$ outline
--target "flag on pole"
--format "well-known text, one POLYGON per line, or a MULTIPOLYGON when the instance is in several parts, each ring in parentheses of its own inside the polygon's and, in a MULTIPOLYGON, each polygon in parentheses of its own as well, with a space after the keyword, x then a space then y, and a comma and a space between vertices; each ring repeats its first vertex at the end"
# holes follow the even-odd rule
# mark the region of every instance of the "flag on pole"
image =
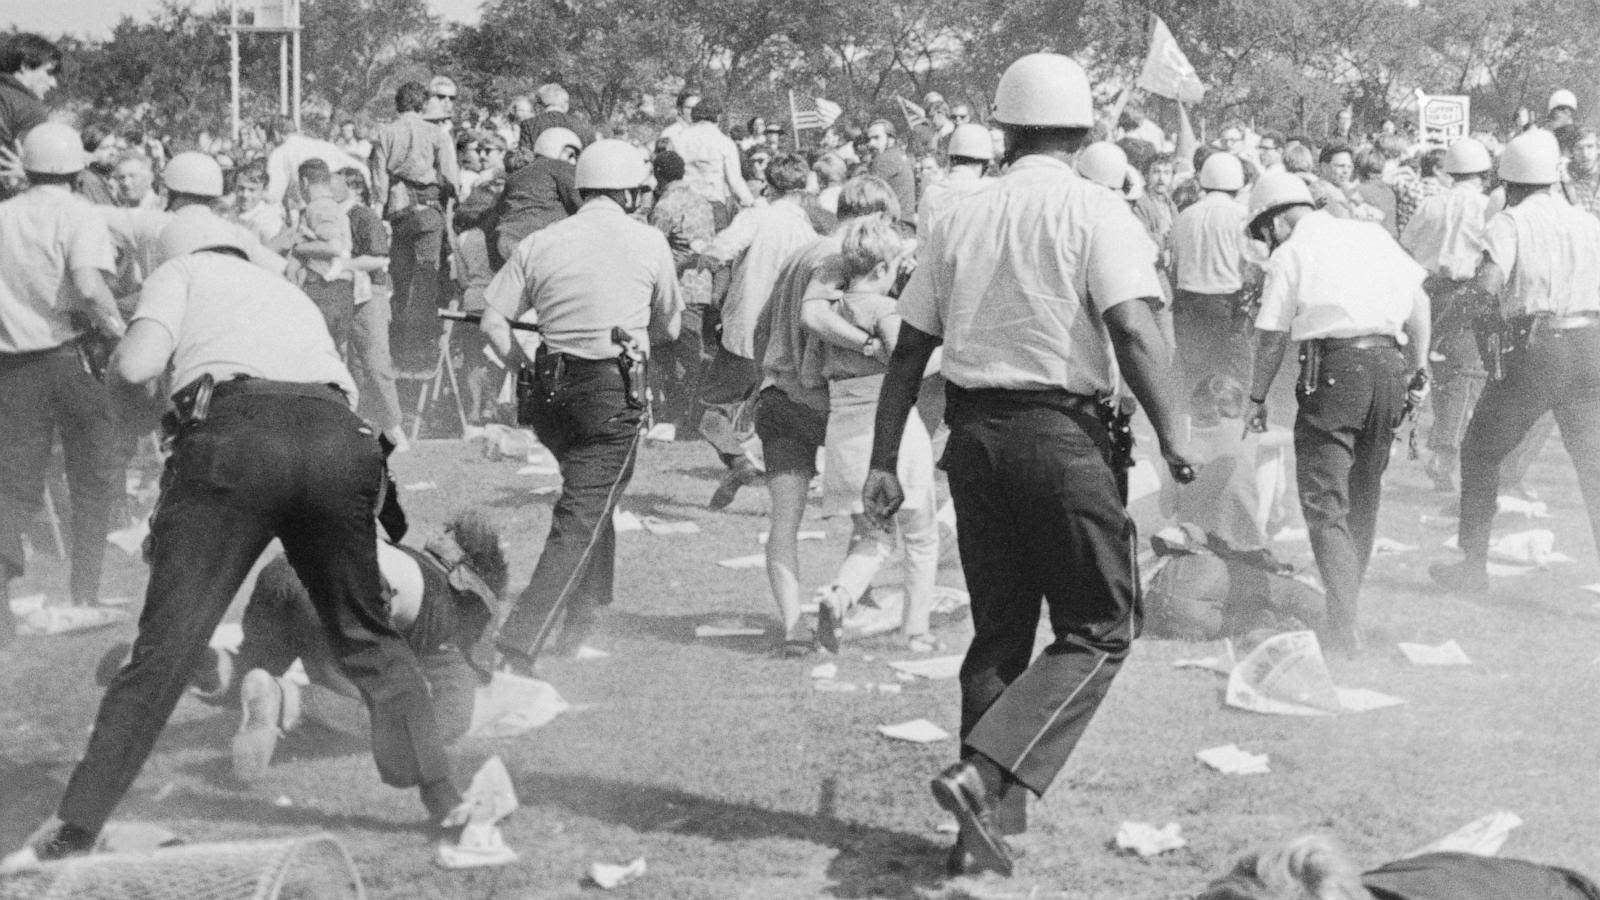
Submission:
POLYGON ((1163 20, 1154 16, 1148 55, 1136 83, 1141 89, 1185 103, 1199 103, 1203 98, 1205 87, 1163 20))
POLYGON ((928 118, 924 109, 916 104, 909 101, 897 94, 896 98, 908 126, 912 128, 928 122, 928 118))
POLYGON ((796 132, 807 129, 828 129, 842 114, 843 110, 839 105, 820 97, 803 97, 797 98, 793 91, 789 91, 789 98, 793 128, 796 132))
POLYGON ((1180 102, 1178 106, 1178 112, 1180 123, 1180 128, 1175 147, 1176 165, 1176 171, 1181 174, 1192 174, 1194 153, 1199 144, 1184 105, 1180 102))

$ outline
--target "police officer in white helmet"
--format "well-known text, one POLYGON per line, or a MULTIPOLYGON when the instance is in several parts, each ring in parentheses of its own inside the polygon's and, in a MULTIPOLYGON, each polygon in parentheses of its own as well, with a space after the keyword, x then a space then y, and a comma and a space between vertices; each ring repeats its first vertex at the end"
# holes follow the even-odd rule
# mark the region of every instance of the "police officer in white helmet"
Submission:
POLYGON ((1491 526, 1497 507, 1499 465, 1546 411, 1553 411, 1579 480, 1594 534, 1600 540, 1600 220, 1550 193, 1560 176, 1560 152, 1553 134, 1535 128, 1511 141, 1500 161, 1499 175, 1506 188, 1507 208, 1491 219, 1485 229, 1482 262, 1477 273, 1477 287, 1495 299, 1496 321, 1485 342, 1485 364, 1490 377, 1475 408, 1461 450, 1461 512, 1459 542, 1464 561, 1431 567, 1431 575, 1442 587, 1463 593, 1481 594, 1488 590, 1487 557, 1491 526))
POLYGON ((1483 188, 1493 164, 1487 148, 1471 137, 1457 140, 1447 151, 1441 166, 1452 180, 1450 189, 1423 200, 1400 236, 1401 245, 1430 273, 1424 283, 1433 313, 1432 353, 1435 384, 1432 405, 1434 416, 1428 439, 1429 458, 1425 467, 1438 490, 1454 494, 1460 446, 1471 411, 1484 384, 1484 371, 1473 327, 1487 299, 1476 287, 1475 275, 1482 255, 1489 199, 1483 188))
POLYGON ((45 497, 45 478, 56 431, 61 435, 72 507, 71 598, 76 604, 97 602, 111 501, 122 488, 122 477, 115 447, 112 410, 105 387, 84 364, 79 348, 98 335, 113 341, 123 333, 124 325, 105 279, 114 269, 114 248, 95 207, 73 192, 73 181, 87 162, 78 133, 66 125, 48 122, 35 126, 23 139, 20 161, 30 187, 0 204, 0 250, 6 262, 0 266, 0 648, 10 642, 15 630, 7 600, 10 580, 23 574, 26 561, 22 537, 45 497))
POLYGON ((1574 123, 1577 101, 1573 92, 1567 89, 1559 89, 1551 93, 1547 103, 1547 115, 1546 122, 1544 127, 1552 131, 1560 127, 1574 123))
POLYGON ((556 457, 563 475, 563 491, 554 508, 549 534, 531 579, 499 632, 496 645, 512 670, 527 672, 564 611, 562 650, 575 651, 595 623, 597 608, 611 603, 616 553, 612 513, 631 476, 648 397, 644 366, 652 334, 662 341, 677 338, 682 310, 675 263, 662 233, 630 218, 644 189, 649 170, 639 149, 621 140, 603 139, 588 146, 579 157, 574 181, 584 204, 575 215, 549 225, 523 240, 487 289, 483 329, 501 355, 523 361, 518 380, 518 417, 556 457), (512 341, 512 319, 538 326, 540 341, 512 341))
POLYGON ((1388 464, 1395 431, 1409 409, 1422 402, 1427 392, 1427 357, 1431 330, 1428 298, 1421 285, 1426 274, 1380 227, 1317 210, 1305 181, 1290 173, 1265 175, 1250 194, 1250 233, 1271 248, 1255 330, 1255 359, 1246 424, 1251 431, 1265 432, 1268 415, 1266 401, 1290 339, 1301 344, 1301 363, 1294 433, 1298 489, 1311 543, 1326 594, 1327 615, 1320 632, 1324 648, 1353 654, 1361 647, 1357 626, 1358 593, 1372 550, 1383 474, 1388 464))
POLYGON ((933 780, 934 797, 960 822, 960 836, 947 864, 951 872, 1012 870, 1012 855, 1003 835, 1025 830, 1025 795, 1042 795, 1065 763, 1119 670, 1138 632, 1135 530, 1119 496, 1111 434, 1102 413, 1118 368, 1150 415, 1165 459, 1181 482, 1194 476, 1176 433, 1176 393, 1152 309, 1160 297, 1153 246, 1121 197, 1087 181, 1072 170, 1072 157, 1088 140, 1095 119, 1088 79, 1075 60, 1042 52, 1023 57, 1008 69, 999 83, 994 117, 1005 131, 1010 168, 997 182, 960 200, 932 225, 925 250, 898 306, 904 322, 882 392, 864 501, 868 513, 884 523, 903 499, 895 468, 902 432, 928 358, 942 342, 951 433, 943 464, 950 477, 975 630, 962 670, 961 760, 933 780), (1031 654, 1042 600, 1048 604, 1055 642, 1035 659, 1031 654))
POLYGON ((994 156, 993 142, 985 126, 970 122, 954 127, 947 146, 949 168, 944 178, 925 187, 918 202, 916 228, 919 235, 926 235, 931 228, 933 220, 960 198, 987 184, 984 174, 994 156))
POLYGON ((379 575, 374 517, 385 478, 377 433, 353 412, 355 388, 312 301, 289 283, 250 264, 237 227, 210 214, 176 216, 161 236, 164 263, 147 279, 131 325, 110 364, 113 378, 128 385, 147 385, 171 369, 175 390, 165 426, 172 450, 151 528, 149 584, 131 657, 107 687, 86 752, 69 780, 56 825, 34 848, 43 859, 85 853, 140 771, 241 583, 270 541, 277 538, 327 629, 337 662, 369 706, 374 757, 385 784, 417 788, 436 828, 460 805, 426 683, 410 648, 389 621, 379 575))
POLYGON ((1225 374, 1242 383, 1248 379, 1250 369, 1249 304, 1259 274, 1247 259, 1248 243, 1245 233, 1246 207, 1237 197, 1247 187, 1243 163, 1234 153, 1223 151, 1208 155, 1197 178, 1203 196, 1176 216, 1169 237, 1175 286, 1173 314, 1177 354, 1185 395, 1212 374, 1225 374))

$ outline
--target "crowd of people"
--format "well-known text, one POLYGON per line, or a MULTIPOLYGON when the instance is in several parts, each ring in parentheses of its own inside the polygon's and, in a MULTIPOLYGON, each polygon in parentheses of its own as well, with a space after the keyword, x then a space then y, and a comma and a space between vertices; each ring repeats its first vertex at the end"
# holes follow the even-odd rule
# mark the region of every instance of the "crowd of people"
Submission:
MULTIPOLYGON (((300 714, 295 688, 279 677, 293 658, 309 658, 333 693, 368 705, 374 756, 387 784, 417 788, 436 826, 460 824, 444 744, 461 733, 461 684, 496 667, 531 675, 541 653, 576 651, 612 600, 616 555, 614 515, 649 427, 706 440, 726 471, 706 502, 715 511, 759 483, 771 496, 767 568, 785 656, 837 650, 883 566, 902 570, 900 637, 912 653, 944 648, 929 625, 940 544, 935 458, 947 477, 975 632, 962 669, 961 760, 933 780, 933 795, 961 824, 948 870, 1012 872, 1011 836, 1071 754, 1138 635, 1139 575, 1128 498, 1132 415, 1153 433, 1175 507, 1218 546, 1273 566, 1271 536, 1303 516, 1327 601, 1313 627, 1329 650, 1360 653, 1359 596, 1396 429, 1428 406, 1427 473, 1458 509, 1463 561, 1433 570, 1447 589, 1481 593, 1497 495, 1514 490, 1556 421, 1600 533, 1600 137, 1573 123, 1577 98, 1557 91, 1545 123, 1436 144, 1388 124, 1372 136, 1307 136, 1227 124, 1211 144, 1176 144, 1135 105, 1097 111, 1082 68, 1047 52, 1018 59, 983 107, 930 94, 905 129, 887 117, 795 135, 759 116, 732 130, 720 100, 691 87, 648 141, 589 123, 554 82, 469 125, 447 74, 398 86, 391 121, 315 138, 276 118, 254 151, 225 140, 165 141, 54 120, 45 105, 62 53, 37 35, 14 35, 0 51, 0 141, 4 199, 0 208, 0 598, 24 571, 23 533, 41 506, 53 443, 63 447, 72 508, 71 602, 96 604, 107 528, 131 459, 159 451, 169 459, 145 554, 152 570, 136 642, 111 657, 96 730, 37 853, 52 859, 88 850, 186 688, 242 706, 245 737, 279 733, 300 714), (423 551, 410 550, 384 462, 417 432, 399 397, 459 368, 466 421, 526 424, 561 465, 563 489, 529 585, 510 603, 493 526, 468 515, 423 551), (804 617, 797 534, 819 469, 826 514, 851 516, 849 552, 804 617), (247 609, 245 662, 220 659, 205 643, 249 569, 274 536, 286 551, 247 609), (1042 600, 1056 641, 1032 654, 1042 600), (449 308, 480 327, 442 327, 449 308)), ((1282 877, 1251 861, 1205 896, 1274 896, 1282 877)), ((238 768, 257 772, 271 755, 271 739, 235 742, 238 768)), ((1333 851, 1298 844, 1273 860, 1293 868, 1333 851)), ((0 603, 0 643, 14 631, 0 603)))

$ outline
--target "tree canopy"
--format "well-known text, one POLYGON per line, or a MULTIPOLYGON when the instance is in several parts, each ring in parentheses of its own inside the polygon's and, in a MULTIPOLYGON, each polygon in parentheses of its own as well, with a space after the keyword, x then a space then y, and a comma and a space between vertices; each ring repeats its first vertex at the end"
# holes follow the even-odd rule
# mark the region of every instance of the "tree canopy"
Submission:
MULTIPOLYGON (((486 0, 479 24, 444 25, 421 0, 303 0, 305 108, 317 116, 387 118, 397 84, 439 71, 456 77, 467 99, 497 107, 546 80, 560 80, 573 95, 574 106, 600 122, 664 113, 671 95, 687 84, 722 97, 731 115, 782 115, 788 91, 829 98, 860 118, 895 111, 895 94, 914 98, 931 89, 972 102, 981 113, 1000 71, 1022 53, 1052 49, 1084 60, 1104 102, 1133 78, 1143 58, 1151 15, 1163 17, 1209 89, 1194 115, 1318 132, 1339 107, 1350 105, 1363 128, 1405 113, 1412 92, 1471 94, 1478 128, 1503 124, 1523 105, 1542 113, 1544 99, 1556 86, 1574 89, 1582 101, 1600 100, 1600 0, 884 0, 821 0, 803 5, 761 0, 486 0)), ((67 43, 72 63, 62 91, 90 115, 142 118, 178 133, 227 127, 227 12, 198 13, 179 0, 165 0, 147 19, 125 18, 106 41, 67 43)), ((277 100, 277 49, 272 39, 244 40, 246 113, 270 112, 277 100)))

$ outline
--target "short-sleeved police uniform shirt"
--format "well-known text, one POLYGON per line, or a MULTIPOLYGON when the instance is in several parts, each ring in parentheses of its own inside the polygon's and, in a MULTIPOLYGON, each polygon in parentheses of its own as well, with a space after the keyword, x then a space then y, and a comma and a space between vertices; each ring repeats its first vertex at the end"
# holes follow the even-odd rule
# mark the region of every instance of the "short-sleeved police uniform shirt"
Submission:
POLYGON ((1454 280, 1468 279, 1474 276, 1482 254, 1489 199, 1476 184, 1454 185, 1448 190, 1425 199, 1409 220, 1400 238, 1402 246, 1429 272, 1454 280))
POLYGON ((926 252, 900 299, 899 310, 905 323, 944 340, 943 374, 962 388, 1059 389, 1088 396, 1112 389, 1112 351, 1103 313, 1129 300, 1160 297, 1153 243, 1120 196, 1077 175, 1066 162, 1035 154, 1020 160, 1001 178, 961 199, 949 213, 933 223, 926 252))
POLYGON ((1177 215, 1169 235, 1176 264, 1176 288, 1189 292, 1214 295, 1235 293, 1242 288, 1247 241, 1246 232, 1247 208, 1236 199, 1220 191, 1209 191, 1199 200, 1177 215))
MULTIPOLYGON (((664 322, 682 310, 675 265, 665 237, 655 228, 632 219, 610 198, 596 197, 588 201, 576 214, 530 235, 519 244, 514 255, 488 285, 485 302, 507 318, 541 324, 543 340, 550 350, 585 359, 614 358, 621 350, 611 339, 612 327, 623 327, 641 348, 649 348, 648 327, 652 319, 664 322)), ((518 334, 518 338, 531 353, 532 343, 518 334)))
POLYGON ((1600 310, 1600 219, 1545 193, 1538 193, 1499 213, 1486 226, 1484 251, 1508 278, 1501 300, 1503 312, 1509 316, 1544 313, 1563 315, 1600 310))
POLYGON ((1385 335, 1404 341, 1404 330, 1426 272, 1404 252, 1384 228, 1374 223, 1338 218, 1320 209, 1301 218, 1290 238, 1275 251, 1269 260, 1256 327, 1265 331, 1288 332, 1293 341, 1385 335))
POLYGON ((146 279, 133 321, 152 320, 166 329, 173 339, 174 392, 208 372, 220 381, 241 375, 288 382, 337 384, 355 404, 355 383, 342 361, 322 315, 310 298, 286 281, 230 254, 203 252, 181 256, 163 264, 146 279))
POLYGON ((0 302, 0 353, 16 354, 50 350, 74 340, 82 331, 71 322, 71 313, 88 311, 85 299, 79 295, 70 273, 75 268, 92 268, 108 274, 115 273, 115 252, 107 228, 96 207, 66 186, 39 186, 0 204, 0 302))
POLYGON ((969 167, 959 166, 954 168, 941 180, 926 186, 918 202, 916 216, 917 234, 926 237, 936 219, 941 217, 962 197, 985 186, 989 180, 981 177, 969 167))

